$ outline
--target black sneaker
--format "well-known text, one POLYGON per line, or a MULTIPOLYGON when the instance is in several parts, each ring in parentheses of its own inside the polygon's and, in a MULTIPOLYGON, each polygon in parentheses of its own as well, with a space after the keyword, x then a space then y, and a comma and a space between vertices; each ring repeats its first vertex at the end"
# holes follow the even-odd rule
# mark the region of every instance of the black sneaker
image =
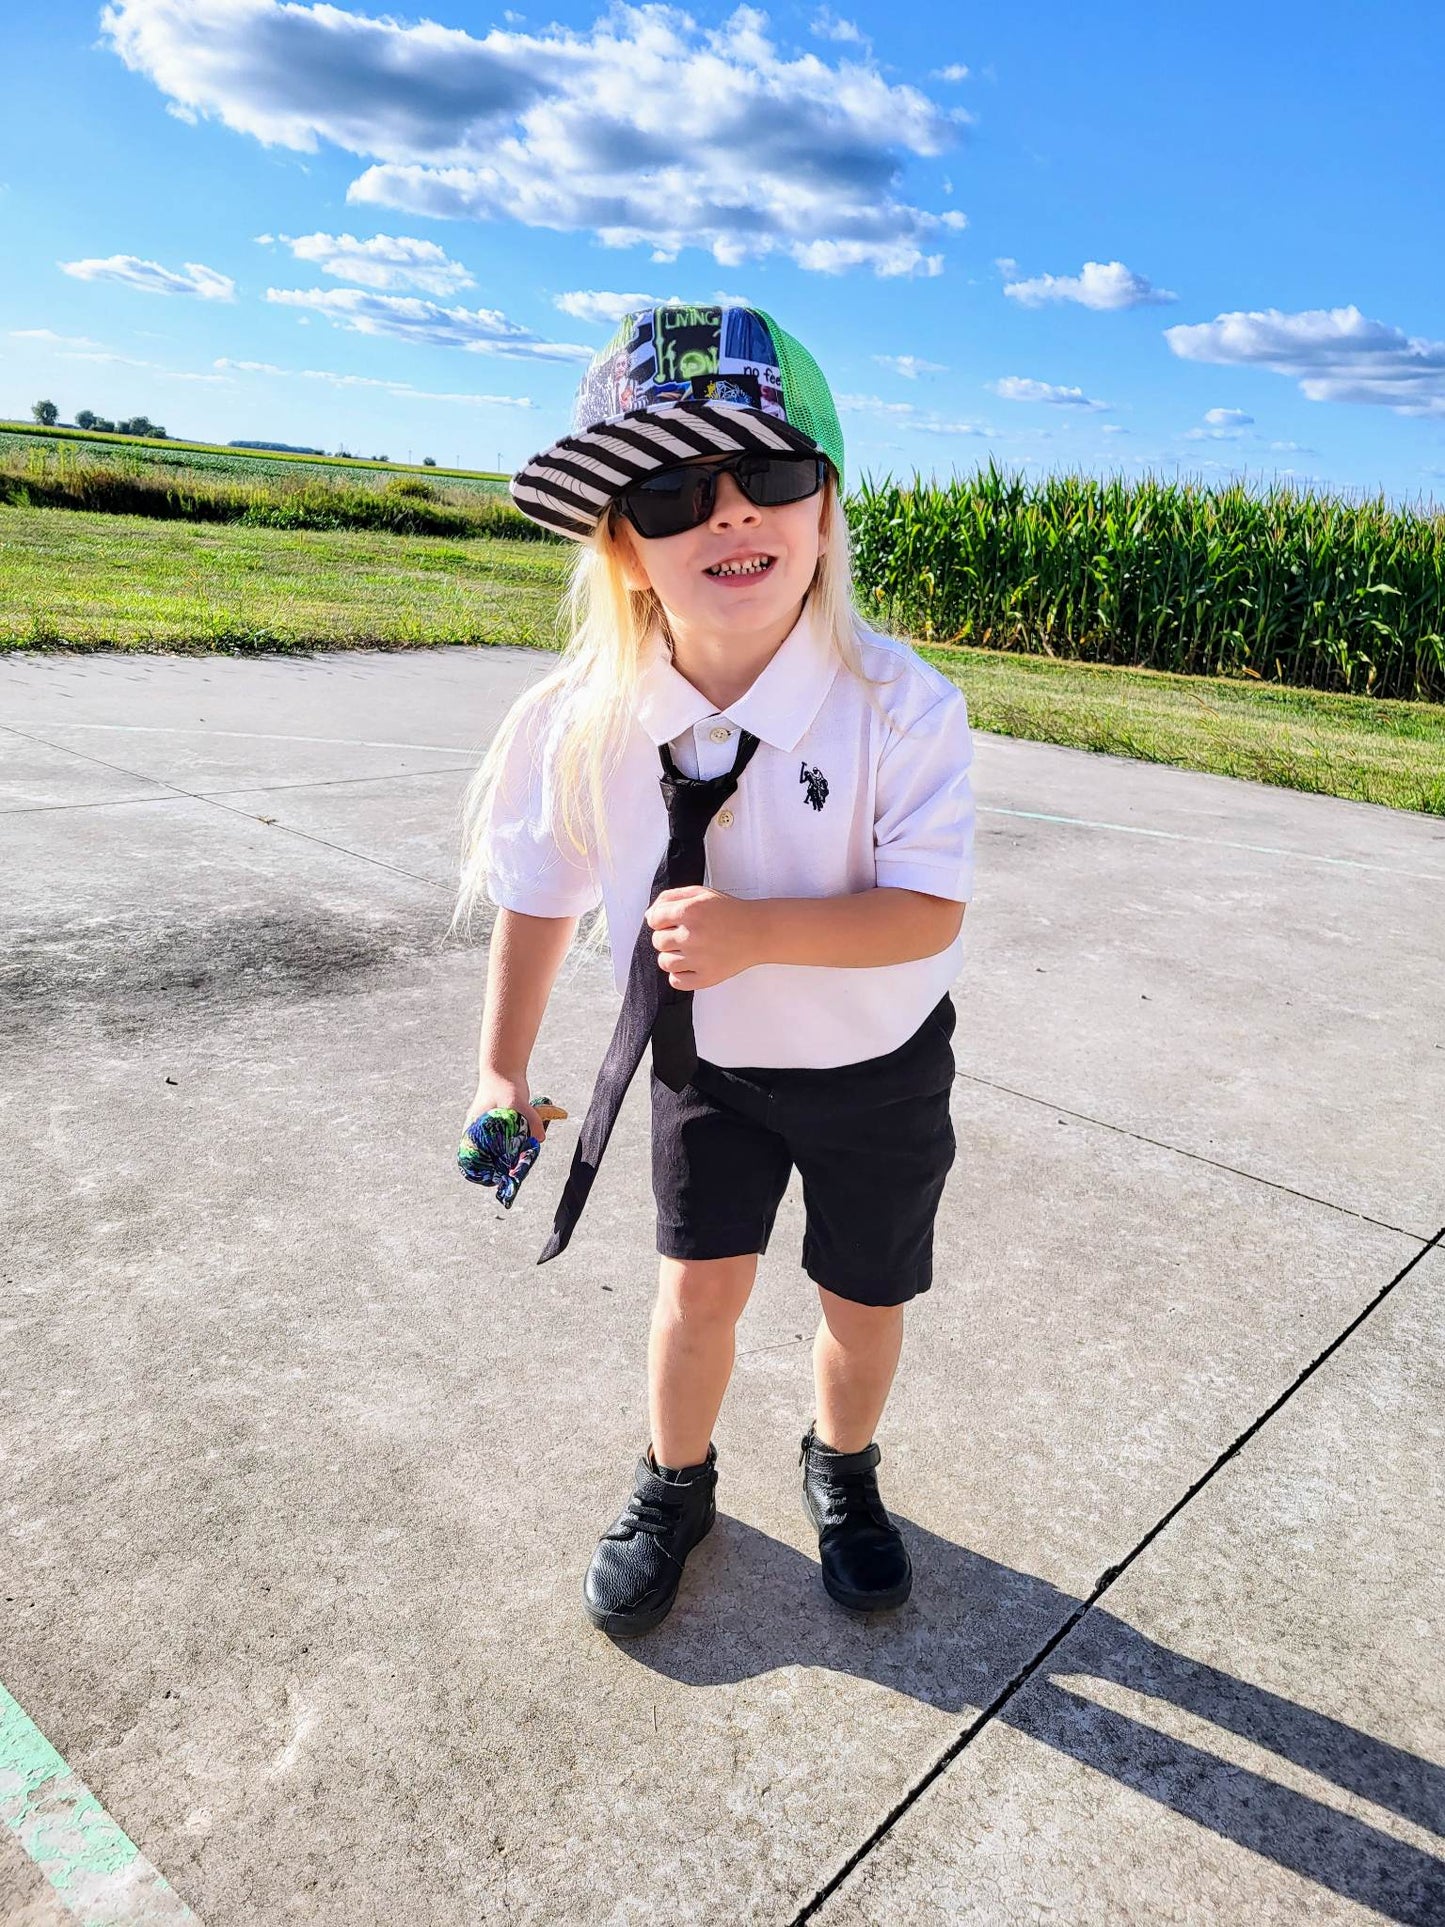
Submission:
POLYGON ((686 1556, 711 1528, 715 1519, 716 1451, 710 1443, 706 1460, 696 1467, 682 1468, 682 1478, 666 1478, 657 1471, 650 1449, 637 1465, 633 1492, 620 1515, 599 1542, 584 1581, 584 1602, 592 1623, 610 1635, 635 1635, 656 1626, 674 1604, 686 1556))
POLYGON ((891 1521, 879 1496, 875 1470, 882 1453, 874 1441, 857 1453, 837 1453, 817 1440, 814 1425, 802 1438, 803 1494, 805 1507, 818 1532, 823 1585, 838 1604, 858 1612, 895 1608, 908 1598, 912 1581, 911 1561, 901 1536, 891 1521))

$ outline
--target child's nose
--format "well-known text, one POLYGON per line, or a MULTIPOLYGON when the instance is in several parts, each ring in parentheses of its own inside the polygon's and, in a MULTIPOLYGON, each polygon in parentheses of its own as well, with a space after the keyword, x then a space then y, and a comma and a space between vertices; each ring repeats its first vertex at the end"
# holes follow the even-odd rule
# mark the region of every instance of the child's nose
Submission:
POLYGON ((712 521, 729 524, 742 520, 759 520, 758 508, 745 496, 732 473, 724 471, 718 476, 712 521))

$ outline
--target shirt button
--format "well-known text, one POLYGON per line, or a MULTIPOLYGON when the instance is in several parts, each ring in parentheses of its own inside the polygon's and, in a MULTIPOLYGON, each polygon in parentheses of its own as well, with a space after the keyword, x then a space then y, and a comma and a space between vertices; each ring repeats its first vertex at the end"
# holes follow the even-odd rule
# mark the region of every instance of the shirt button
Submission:
POLYGON ((712 741, 720 743, 729 740, 731 732, 727 727, 717 726, 710 731, 712 741))
POLYGON ((725 808, 719 812, 716 821, 720 827, 725 828, 730 827, 734 820, 734 813, 730 810, 725 808))

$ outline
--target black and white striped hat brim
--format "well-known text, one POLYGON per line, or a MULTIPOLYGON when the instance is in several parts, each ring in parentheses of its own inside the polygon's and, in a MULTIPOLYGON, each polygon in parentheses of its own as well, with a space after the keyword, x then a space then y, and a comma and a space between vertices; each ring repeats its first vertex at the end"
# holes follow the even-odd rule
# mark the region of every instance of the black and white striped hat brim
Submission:
POLYGON ((736 404, 686 400, 657 407, 641 407, 563 437, 528 460, 511 478, 508 491, 516 507, 530 519, 565 536, 584 541, 594 533, 610 501, 625 488, 647 475, 706 454, 752 450, 770 453, 816 452, 816 442, 780 417, 736 404))

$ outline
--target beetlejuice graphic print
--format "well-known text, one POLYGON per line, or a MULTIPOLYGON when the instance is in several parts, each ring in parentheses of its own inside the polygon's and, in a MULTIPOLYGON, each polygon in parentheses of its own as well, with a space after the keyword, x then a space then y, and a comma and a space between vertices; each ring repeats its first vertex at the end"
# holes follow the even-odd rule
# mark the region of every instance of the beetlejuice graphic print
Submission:
POLYGON ((574 432, 637 408, 687 399, 749 406, 786 420, 781 375, 775 344, 763 322, 750 309, 679 305, 626 316, 579 390, 572 422, 574 432))

